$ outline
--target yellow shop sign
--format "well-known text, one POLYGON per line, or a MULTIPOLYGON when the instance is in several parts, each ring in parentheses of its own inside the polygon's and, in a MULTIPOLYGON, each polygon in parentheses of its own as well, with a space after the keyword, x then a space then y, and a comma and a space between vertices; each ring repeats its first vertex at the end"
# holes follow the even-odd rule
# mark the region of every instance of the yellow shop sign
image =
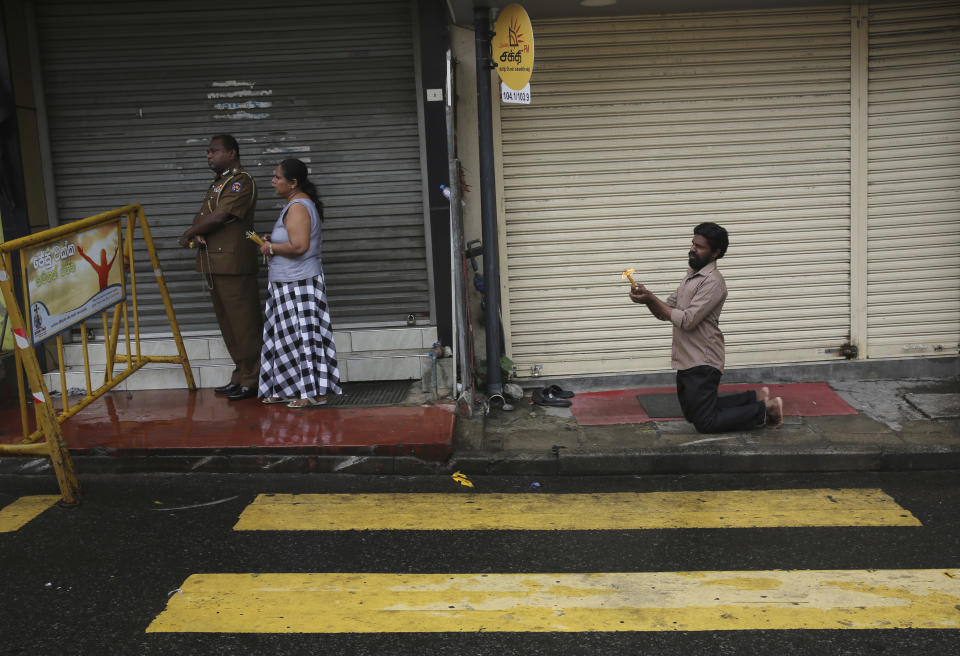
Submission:
POLYGON ((530 81, 534 62, 534 43, 532 26, 528 15, 522 6, 515 4, 506 7, 499 14, 495 24, 495 34, 493 38, 492 51, 500 79, 508 87, 516 91, 524 90, 530 81))

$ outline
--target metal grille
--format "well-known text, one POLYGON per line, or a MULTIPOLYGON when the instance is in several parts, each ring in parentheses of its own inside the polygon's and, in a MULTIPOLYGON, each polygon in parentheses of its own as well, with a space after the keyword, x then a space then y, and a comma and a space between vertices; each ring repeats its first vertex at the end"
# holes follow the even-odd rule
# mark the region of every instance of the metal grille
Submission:
POLYGON ((343 394, 338 396, 328 395, 328 406, 348 407, 355 406, 372 406, 393 405, 401 403, 406 397, 412 381, 404 380, 402 381, 381 381, 346 383, 342 384, 343 394))
POLYGON ((954 0, 871 6, 870 15, 869 82, 868 261, 868 357, 901 357, 957 354, 960 349, 960 45, 960 7, 954 0))
MULTIPOLYGON (((138 201, 145 207, 181 328, 186 333, 218 330, 205 284, 194 270, 194 252, 177 247, 176 240, 197 212, 211 177, 203 154, 211 134, 230 132, 239 140, 242 162, 258 184, 257 231, 270 231, 282 205, 269 184, 274 168, 284 158, 297 157, 307 162, 324 203, 323 260, 332 318, 335 326, 405 324, 409 314, 425 320, 430 316, 412 17, 409 0, 297 1, 275 5, 254 0, 238 0, 225 4, 179 0, 164 2, 40 0, 35 4, 59 218, 64 223, 138 201)), ((169 331, 162 304, 152 285, 143 285, 141 326, 146 333, 169 331)), ((154 275, 148 259, 138 256, 138 278, 148 280, 154 275)))
POLYGON ((713 220, 731 231, 731 248, 720 264, 730 292, 722 317, 729 365, 828 359, 849 334, 850 160, 850 11, 847 5, 834 7, 622 17, 618 19, 534 21, 538 57, 532 83, 532 105, 501 106, 506 304, 504 315, 510 354, 523 377, 539 364, 543 375, 583 375, 668 369, 671 330, 630 303, 619 272, 636 267, 635 277, 665 298, 682 279, 694 225, 713 220))

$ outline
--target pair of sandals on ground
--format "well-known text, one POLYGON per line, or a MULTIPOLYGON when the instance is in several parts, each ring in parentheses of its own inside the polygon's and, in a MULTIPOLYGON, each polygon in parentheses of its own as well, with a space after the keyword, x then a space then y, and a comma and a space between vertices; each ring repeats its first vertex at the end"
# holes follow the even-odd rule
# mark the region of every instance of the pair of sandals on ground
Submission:
POLYGON ((319 407, 327 404, 328 400, 326 394, 318 397, 308 397, 304 399, 295 399, 276 397, 267 397, 260 400, 264 404, 285 404, 287 408, 297 409, 319 407))
POLYGON ((532 394, 532 399, 534 404, 547 407, 569 407, 573 404, 569 399, 575 396, 574 392, 562 389, 557 385, 553 384, 543 388, 534 390, 532 394))

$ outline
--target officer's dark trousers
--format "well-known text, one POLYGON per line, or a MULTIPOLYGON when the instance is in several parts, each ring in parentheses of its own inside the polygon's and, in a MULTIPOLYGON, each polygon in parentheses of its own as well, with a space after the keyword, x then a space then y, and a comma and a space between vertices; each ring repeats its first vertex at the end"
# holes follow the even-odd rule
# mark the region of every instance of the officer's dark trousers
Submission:
POLYGON ((231 383, 254 388, 258 388, 258 382, 263 329, 262 310, 258 296, 257 275, 235 275, 213 274, 211 278, 213 283, 211 294, 215 311, 224 341, 231 358, 236 365, 231 377, 231 383))
POLYGON ((722 374, 719 370, 709 366, 698 366, 677 372, 677 394, 685 418, 701 433, 717 433, 752 429, 764 425, 766 416, 765 403, 757 401, 756 391, 749 391, 718 397, 718 388, 722 374))

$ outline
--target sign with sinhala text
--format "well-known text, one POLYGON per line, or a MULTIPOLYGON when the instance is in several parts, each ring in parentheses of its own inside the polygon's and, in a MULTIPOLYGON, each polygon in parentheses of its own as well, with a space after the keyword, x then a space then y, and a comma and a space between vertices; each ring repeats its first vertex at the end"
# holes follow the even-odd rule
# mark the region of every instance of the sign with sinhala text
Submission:
POLYGON ((514 4, 506 7, 499 14, 495 24, 495 33, 492 44, 492 51, 500 79, 509 88, 516 91, 523 91, 530 81, 534 62, 534 45, 532 25, 526 12, 520 5, 514 4))
POLYGON ((27 285, 29 316, 25 318, 30 325, 33 344, 38 343, 124 300, 123 262, 120 219, 22 250, 21 254, 27 285))

